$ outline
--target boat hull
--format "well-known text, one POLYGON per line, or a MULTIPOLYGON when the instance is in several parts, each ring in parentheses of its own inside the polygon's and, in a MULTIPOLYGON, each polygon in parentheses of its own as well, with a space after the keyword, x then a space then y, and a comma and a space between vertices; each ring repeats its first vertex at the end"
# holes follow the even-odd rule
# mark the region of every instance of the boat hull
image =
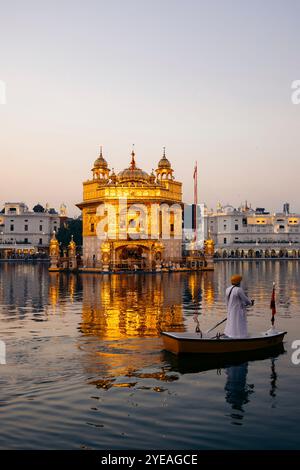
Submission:
POLYGON ((196 333, 192 334, 188 333, 181 333, 163 332, 162 336, 164 344, 164 349, 175 354, 198 354, 217 355, 230 354, 242 352, 263 350, 275 347, 282 343, 286 332, 280 332, 269 335, 254 336, 252 337, 240 339, 230 338, 222 338, 218 339, 212 338, 202 338, 196 333))
POLYGON ((170 365, 170 371, 178 372, 181 374, 187 374, 203 372, 213 370, 218 370, 241 365, 245 363, 250 363, 270 359, 274 359, 286 353, 283 343, 270 348, 256 350, 254 351, 242 351, 238 353, 214 354, 174 354, 168 351, 164 351, 164 360, 170 365))

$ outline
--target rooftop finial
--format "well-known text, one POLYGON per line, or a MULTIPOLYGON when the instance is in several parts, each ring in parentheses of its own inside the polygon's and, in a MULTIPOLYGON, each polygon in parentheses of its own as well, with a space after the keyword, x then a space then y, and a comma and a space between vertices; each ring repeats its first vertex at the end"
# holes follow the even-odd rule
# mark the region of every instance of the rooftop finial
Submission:
POLYGON ((135 158, 134 143, 132 146, 131 158, 132 156, 131 163, 131 169, 135 169, 136 165, 135 164, 135 158))
POLYGON ((100 157, 103 157, 102 146, 101 144, 100 149, 100 157))
POLYGON ((164 145, 163 150, 163 157, 166 158, 166 148, 164 145))

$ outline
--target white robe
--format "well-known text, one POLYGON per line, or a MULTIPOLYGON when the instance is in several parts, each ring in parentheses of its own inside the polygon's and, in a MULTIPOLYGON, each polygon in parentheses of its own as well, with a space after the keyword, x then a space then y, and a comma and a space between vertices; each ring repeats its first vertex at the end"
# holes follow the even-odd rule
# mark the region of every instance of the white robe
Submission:
POLYGON ((244 338, 248 336, 247 327, 247 316, 246 307, 251 304, 251 302, 246 295, 241 287, 235 286, 234 287, 230 286, 226 291, 226 303, 228 312, 227 317, 226 327, 224 332, 226 336, 234 338, 244 338), (228 301, 229 294, 230 294, 230 297, 228 301), (231 294, 230 293, 232 288, 231 294))

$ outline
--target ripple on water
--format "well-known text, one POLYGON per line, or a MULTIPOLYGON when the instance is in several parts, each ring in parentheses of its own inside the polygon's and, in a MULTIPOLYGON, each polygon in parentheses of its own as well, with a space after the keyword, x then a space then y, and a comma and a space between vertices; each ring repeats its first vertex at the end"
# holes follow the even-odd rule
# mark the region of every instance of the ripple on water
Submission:
POLYGON ((49 275, 45 266, 0 266, 0 312, 1 338, 7 342, 7 365, 1 368, 1 394, 0 398, 1 420, 0 448, 62 448, 124 449, 128 448, 165 449, 299 448, 300 440, 297 430, 300 417, 299 395, 300 377, 299 369, 291 364, 291 340, 300 338, 299 262, 276 262, 250 263, 229 262, 217 264, 215 272, 151 276, 49 275), (270 326, 270 293, 273 280, 278 284, 278 296, 276 322, 279 328, 288 330, 287 352, 273 360, 251 361, 246 364, 229 364, 220 366, 194 361, 180 361, 162 352, 161 330, 194 330, 196 312, 203 331, 225 316, 224 292, 231 274, 238 271, 243 272, 245 289, 257 302, 249 317, 249 331, 263 331, 270 326))

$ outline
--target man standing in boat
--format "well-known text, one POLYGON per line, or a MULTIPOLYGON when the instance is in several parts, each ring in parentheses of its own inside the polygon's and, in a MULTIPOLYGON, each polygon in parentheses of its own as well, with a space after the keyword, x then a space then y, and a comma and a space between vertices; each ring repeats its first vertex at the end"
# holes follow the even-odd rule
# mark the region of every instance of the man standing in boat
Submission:
POLYGON ((248 336, 247 325, 247 314, 246 307, 254 304, 254 300, 250 300, 246 295, 244 291, 240 285, 242 280, 242 276, 238 275, 234 275, 231 279, 231 286, 227 288, 226 293, 226 303, 228 312, 226 326, 224 332, 226 336, 234 338, 244 338, 248 336))

